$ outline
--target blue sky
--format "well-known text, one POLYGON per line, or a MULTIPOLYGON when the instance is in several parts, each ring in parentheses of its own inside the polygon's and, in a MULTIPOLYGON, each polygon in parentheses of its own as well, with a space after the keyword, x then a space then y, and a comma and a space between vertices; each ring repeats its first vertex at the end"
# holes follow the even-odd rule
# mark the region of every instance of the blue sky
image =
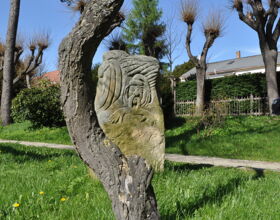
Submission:
MULTIPOLYGON (((49 31, 51 38, 51 44, 45 53, 44 60, 47 70, 50 71, 57 69, 57 55, 58 47, 61 41, 70 31, 77 20, 78 15, 71 11, 63 4, 58 0, 21 0, 21 8, 19 26, 19 33, 26 39, 37 32, 44 31, 49 31)), ((201 23, 206 17, 208 10, 223 9, 226 19, 226 27, 223 36, 217 40, 209 51, 208 60, 210 62, 234 58, 236 51, 241 50, 241 56, 247 56, 260 54, 257 35, 254 31, 238 19, 237 13, 228 9, 229 4, 229 0, 200 0, 202 11, 198 21, 195 25, 192 41, 192 49, 194 55, 199 55, 204 41, 204 38, 201 32, 201 23)), ((175 35, 181 38, 181 42, 176 51, 178 57, 175 61, 175 65, 188 61, 188 57, 184 47, 186 32, 186 25, 180 19, 180 4, 181 0, 159 0, 159 6, 163 11, 163 20, 167 21, 174 18, 174 26, 173 31, 175 35)), ((10 0, 1 0, 0 9, 1 18, 0 21, 0 35, 1 41, 5 39, 9 10, 10 0)), ((102 61, 102 55, 106 48, 105 44, 101 44, 94 58, 93 63, 97 63, 102 61)), ((125 0, 124 7, 125 11, 129 11, 132 6, 131 4, 132 0, 125 0)))

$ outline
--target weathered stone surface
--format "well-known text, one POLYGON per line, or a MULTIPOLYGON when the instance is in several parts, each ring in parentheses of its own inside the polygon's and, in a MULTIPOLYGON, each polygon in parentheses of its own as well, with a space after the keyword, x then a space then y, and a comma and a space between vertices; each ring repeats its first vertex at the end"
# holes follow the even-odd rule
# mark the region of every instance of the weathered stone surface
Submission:
POLYGON ((98 74, 99 79, 96 93, 95 104, 95 108, 100 126, 108 137, 118 146, 125 155, 139 155, 146 159, 148 163, 158 170, 163 169, 164 159, 164 150, 165 146, 163 116, 156 90, 156 81, 159 70, 159 66, 158 62, 155 58, 139 55, 129 55, 122 51, 115 51, 106 52, 103 57, 103 62, 99 69, 98 74))

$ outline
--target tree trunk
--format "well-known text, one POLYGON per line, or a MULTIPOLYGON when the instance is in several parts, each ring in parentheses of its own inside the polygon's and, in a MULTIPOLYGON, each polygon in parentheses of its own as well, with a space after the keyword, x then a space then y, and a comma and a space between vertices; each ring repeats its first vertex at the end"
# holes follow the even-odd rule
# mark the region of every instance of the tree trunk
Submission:
POLYGON ((68 129, 77 151, 84 162, 92 169, 103 184, 112 201, 112 207, 117 219, 124 220, 159 219, 159 214, 157 210, 157 205, 151 182, 153 171, 143 158, 136 156, 125 157, 118 148, 110 140, 106 138, 103 132, 98 125, 96 114, 93 105, 93 84, 91 78, 91 68, 93 56, 102 39, 121 23, 122 19, 118 12, 124 0, 89 0, 78 22, 72 31, 62 42, 59 49, 59 67, 61 74, 61 100, 68 129))
POLYGON ((6 38, 5 53, 4 57, 3 78, 2 90, 1 103, 1 115, 2 125, 5 126, 11 123, 11 116, 10 114, 11 110, 12 88, 12 83, 15 70, 14 63, 14 58, 16 39, 17 32, 18 22, 20 7, 20 0, 11 0, 10 12, 9 17, 8 28, 6 38))
POLYGON ((30 76, 28 73, 26 76, 26 80, 27 88, 31 89, 30 76))
POLYGON ((278 54, 277 50, 274 50, 264 49, 262 52, 264 64, 265 64, 266 78, 267 88, 267 92, 269 104, 269 108, 270 116, 272 113, 272 106, 273 100, 279 97, 277 81, 277 76, 276 72, 277 64, 277 58, 278 54))
POLYGON ((205 104, 205 97, 204 99, 205 93, 205 71, 207 71, 202 69, 204 68, 198 68, 197 66, 196 71, 197 86, 196 103, 196 110, 195 115, 200 116, 202 116, 204 110, 205 104))

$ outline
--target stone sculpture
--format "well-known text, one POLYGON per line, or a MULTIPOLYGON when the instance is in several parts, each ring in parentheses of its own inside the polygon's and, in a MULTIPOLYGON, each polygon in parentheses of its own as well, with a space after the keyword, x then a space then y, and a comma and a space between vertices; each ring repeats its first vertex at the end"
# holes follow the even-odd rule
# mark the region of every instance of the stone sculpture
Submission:
POLYGON ((103 58, 103 62, 98 71, 98 82, 95 101, 95 108, 100 126, 103 130, 108 138, 116 144, 126 156, 133 155, 139 155, 146 159, 147 162, 157 170, 163 170, 165 145, 163 117, 162 111, 159 102, 156 89, 156 81, 159 71, 159 65, 157 60, 151 57, 140 55, 129 55, 123 51, 112 50, 104 54, 103 58))

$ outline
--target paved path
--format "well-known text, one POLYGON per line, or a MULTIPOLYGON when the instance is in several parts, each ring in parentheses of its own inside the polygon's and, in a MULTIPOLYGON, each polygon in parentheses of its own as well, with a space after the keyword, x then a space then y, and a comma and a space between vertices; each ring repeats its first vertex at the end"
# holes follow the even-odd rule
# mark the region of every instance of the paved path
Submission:
POLYGON ((60 149, 72 149, 73 151, 74 147, 70 145, 54 144, 49 143, 35 142, 24 141, 10 140, 6 140, 0 139, 0 143, 14 143, 28 146, 43 147, 53 148, 60 149))
POLYGON ((196 156, 187 156, 175 154, 166 154, 166 160, 167 160, 175 162, 190 163, 195 164, 204 164, 216 166, 229 167, 244 168, 248 168, 266 170, 271 170, 280 172, 280 163, 276 162, 255 161, 251 160, 228 159, 214 157, 196 156))
MULTIPOLYGON (((276 162, 255 161, 249 160, 228 159, 212 157, 198 156, 187 156, 176 154, 166 154, 166 160, 177 162, 196 164, 203 164, 216 166, 229 167, 244 168, 248 168, 264 170, 271 170, 280 172, 280 163, 276 162)), ((55 144, 36 142, 20 141, 8 140, 4 140, 0 139, 0 143, 15 143, 29 146, 42 147, 46 147, 60 149, 74 149, 74 147, 70 145, 55 144)))

